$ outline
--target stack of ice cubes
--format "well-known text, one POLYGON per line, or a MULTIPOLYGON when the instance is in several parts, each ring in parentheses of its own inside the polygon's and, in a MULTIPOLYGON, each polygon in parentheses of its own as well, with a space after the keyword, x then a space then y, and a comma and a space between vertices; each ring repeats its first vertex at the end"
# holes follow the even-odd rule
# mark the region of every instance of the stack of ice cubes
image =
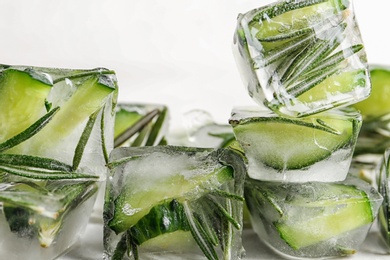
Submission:
POLYGON ((362 114, 349 106, 368 98, 371 88, 370 77, 364 47, 354 13, 352 1, 324 0, 286 0, 277 2, 239 15, 234 38, 234 51, 238 67, 248 93, 260 106, 234 108, 230 120, 236 138, 248 160, 248 176, 245 187, 245 196, 253 228, 263 241, 281 255, 297 257, 326 257, 350 255, 356 252, 366 236, 378 212, 383 197, 363 180, 348 175, 355 146, 362 122, 362 114))

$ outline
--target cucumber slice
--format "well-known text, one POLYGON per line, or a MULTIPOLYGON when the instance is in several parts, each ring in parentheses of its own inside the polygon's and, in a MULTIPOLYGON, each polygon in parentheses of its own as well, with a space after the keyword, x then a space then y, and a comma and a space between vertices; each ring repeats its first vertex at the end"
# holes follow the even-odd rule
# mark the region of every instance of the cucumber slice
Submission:
POLYGON ((272 41, 281 40, 309 32, 314 33, 310 28, 318 23, 321 23, 327 17, 340 11, 340 9, 345 9, 345 6, 332 0, 326 1, 322 0, 316 1, 303 1, 298 4, 291 4, 281 3, 268 9, 261 11, 253 20, 252 25, 258 30, 256 37, 261 41, 272 41))
POLYGON ((353 105, 357 109, 361 111, 363 118, 375 118, 390 112, 390 101, 389 103, 390 95, 390 72, 389 68, 382 66, 373 66, 370 70, 370 74, 372 89, 370 96, 366 99, 353 105))
POLYGON ((280 234, 281 238, 295 250, 305 247, 330 239, 346 232, 360 227, 372 223, 374 219, 374 215, 372 211, 371 204, 365 192, 355 189, 357 188, 341 185, 333 186, 329 192, 326 188, 324 193, 332 194, 333 188, 342 190, 344 198, 333 201, 331 197, 324 198, 321 200, 313 202, 302 201, 298 201, 298 205, 294 205, 295 201, 289 202, 294 207, 298 207, 296 214, 298 215, 305 211, 300 207, 309 208, 318 208, 323 207, 323 210, 320 210, 318 215, 311 216, 309 219, 297 216, 293 216, 289 212, 274 225, 280 234))
POLYGON ((50 155, 50 151, 57 143, 64 142, 71 133, 82 124, 87 122, 89 117, 103 107, 108 96, 116 90, 109 85, 107 85, 102 79, 100 74, 89 76, 80 86, 78 86, 74 94, 61 106, 59 111, 53 118, 50 123, 23 145, 27 147, 29 153, 39 156, 46 156, 50 155))
POLYGON ((362 242, 375 218, 382 200, 380 194, 369 185, 360 179, 349 177, 344 181, 331 183, 309 182, 304 184, 263 182, 247 178, 245 188, 245 197, 252 219, 252 224, 259 236, 264 236, 267 242, 274 245, 276 249, 288 255, 297 256, 313 257, 338 256, 353 253, 362 242), (269 233, 265 236, 263 232, 269 233))
POLYGON ((141 114, 135 111, 128 111, 124 108, 120 108, 120 103, 118 106, 118 111, 116 112, 115 119, 114 134, 114 138, 118 137, 121 134, 130 126, 137 122, 138 120, 142 118, 141 114))
POLYGON ((157 237, 164 234, 171 233, 178 231, 190 231, 189 225, 187 219, 185 215, 184 208, 178 201, 174 200, 170 201, 165 201, 160 204, 155 206, 150 209, 149 213, 142 218, 133 226, 129 230, 136 244, 140 245, 147 241, 157 237))
POLYGON ((211 172, 199 175, 192 176, 191 178, 187 178, 178 173, 155 184, 155 187, 151 187, 144 191, 134 192, 134 186, 125 187, 124 189, 115 200, 115 212, 113 217, 109 223, 109 227, 117 233, 123 232, 133 226, 155 206, 168 199, 175 199, 180 202, 187 200, 192 200, 203 195, 204 193, 217 188, 234 177, 232 168, 225 166, 214 168, 211 172))
POLYGON ((298 92, 303 94, 295 93, 299 101, 306 103, 319 101, 326 100, 329 95, 334 96, 334 99, 337 99, 337 95, 353 92, 352 91, 357 88, 364 88, 366 85, 366 73, 362 70, 357 71, 344 72, 335 75, 331 75, 327 77, 325 76, 323 80, 321 78, 316 80, 321 81, 312 87, 307 88, 303 87, 303 89, 298 92))
POLYGON ((255 112, 246 117, 245 112, 237 109, 229 123, 232 124, 236 137, 250 160, 256 160, 268 166, 278 170, 286 170, 301 169, 314 164, 329 157, 334 152, 338 150, 352 145, 356 140, 360 122, 358 114, 344 117, 340 114, 333 114, 326 113, 314 116, 299 119, 285 118, 267 113, 255 112))
POLYGON ((0 102, 1 106, 0 111, 0 143, 18 134, 27 128, 40 118, 45 112, 45 102, 53 85, 32 77, 28 72, 14 69, 8 69, 1 72, 0 77, 0 102))

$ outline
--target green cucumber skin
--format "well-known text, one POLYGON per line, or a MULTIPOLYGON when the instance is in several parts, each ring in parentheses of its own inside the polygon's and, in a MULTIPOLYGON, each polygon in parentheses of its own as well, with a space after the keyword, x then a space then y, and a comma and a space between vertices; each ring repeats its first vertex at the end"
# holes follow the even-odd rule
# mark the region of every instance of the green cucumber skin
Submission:
POLYGON ((185 215, 184 208, 182 204, 175 200, 166 201, 152 208, 147 215, 142 218, 137 224, 130 228, 129 231, 133 238, 135 243, 139 245, 148 240, 163 234, 178 231, 190 231, 189 225, 185 215))

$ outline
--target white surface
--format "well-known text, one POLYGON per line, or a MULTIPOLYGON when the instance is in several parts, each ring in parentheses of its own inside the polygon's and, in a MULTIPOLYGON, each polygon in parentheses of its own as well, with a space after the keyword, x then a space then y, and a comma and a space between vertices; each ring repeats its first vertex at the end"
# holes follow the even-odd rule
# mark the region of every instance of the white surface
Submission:
MULTIPOLYGON (((237 71, 231 50, 232 39, 238 13, 273 2, 269 0, 109 0, 38 0, 34 1, 16 0, 1 0, 0 17, 1 21, 0 62, 6 64, 77 68, 107 67, 117 72, 120 89, 119 101, 160 103, 169 105, 173 128, 180 126, 181 114, 193 108, 205 109, 210 112, 218 122, 226 123, 233 106, 254 104, 244 89, 237 71)), ((390 64, 390 58, 388 32, 390 0, 354 0, 354 6, 370 63, 390 64)), ((61 259, 91 260, 100 258, 101 224, 92 222, 80 249, 61 259)), ((279 259, 260 244, 253 235, 245 235, 248 245, 248 258, 279 259)), ((349 259, 389 259, 390 256, 376 255, 377 237, 372 235, 359 254, 349 259)))
MULTIPOLYGON (((102 259, 103 245, 102 247, 103 232, 102 221, 100 217, 95 214, 92 216, 91 221, 80 243, 66 255, 59 258, 58 260, 93 260, 102 259)), ((338 260, 381 260, 390 259, 390 255, 387 254, 383 243, 377 232, 376 225, 374 225, 365 242, 357 253, 347 258, 332 258, 338 260)), ((247 254, 244 259, 249 260, 263 259, 268 260, 281 260, 285 259, 275 253, 259 240, 256 234, 252 231, 248 230, 244 230, 243 237, 243 244, 247 254)))

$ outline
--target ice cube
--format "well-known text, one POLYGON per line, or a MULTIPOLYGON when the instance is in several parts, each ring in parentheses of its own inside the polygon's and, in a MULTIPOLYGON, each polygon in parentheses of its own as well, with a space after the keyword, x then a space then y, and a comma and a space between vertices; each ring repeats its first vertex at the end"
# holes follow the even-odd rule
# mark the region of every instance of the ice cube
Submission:
POLYGON ((183 129, 173 133, 171 132, 168 136, 168 142, 170 145, 194 147, 205 148, 222 148, 227 147, 232 144, 235 140, 234 134, 232 128, 229 124, 220 124, 215 121, 209 112, 199 109, 188 111, 183 116, 183 129))
POLYGON ((105 69, 80 70, 0 65, 0 134, 0 221, 1 231, 0 248, 2 259, 54 259, 69 249, 80 237, 87 224, 95 202, 98 190, 107 173, 108 155, 113 148, 114 117, 112 112, 116 97, 117 86, 115 72, 105 69))
POLYGON ((111 170, 107 184, 104 217, 104 259, 129 259, 124 252, 129 251, 143 259, 174 259, 179 257, 183 259, 201 259, 205 257, 217 257, 227 259, 241 259, 243 252, 241 241, 243 196, 243 187, 246 171, 246 166, 241 155, 229 149, 218 149, 194 148, 171 146, 157 146, 153 147, 126 147, 114 149, 110 156, 109 166, 111 170))
POLYGON ((285 116, 299 117, 358 102, 369 96, 371 87, 366 57, 364 48, 351 1, 317 1, 300 0, 296 1, 278 1, 272 4, 239 15, 234 40, 233 49, 240 74, 249 94, 257 103, 285 116))
POLYGON ((382 202, 382 196, 366 182, 354 177, 348 177, 345 181, 328 183, 318 182, 294 183, 264 182, 247 178, 245 186, 245 197, 250 213, 253 228, 259 237, 276 252, 287 257, 322 258, 343 256, 354 254, 364 241, 382 202))
POLYGON ((302 182, 313 181, 331 182, 344 180, 348 172, 352 157, 353 150, 361 124, 361 116, 355 109, 332 110, 302 118, 287 118, 279 116, 273 112, 256 107, 238 107, 233 109, 232 115, 229 122, 232 126, 237 140, 243 149, 248 160, 248 173, 251 178, 270 181, 302 182))

